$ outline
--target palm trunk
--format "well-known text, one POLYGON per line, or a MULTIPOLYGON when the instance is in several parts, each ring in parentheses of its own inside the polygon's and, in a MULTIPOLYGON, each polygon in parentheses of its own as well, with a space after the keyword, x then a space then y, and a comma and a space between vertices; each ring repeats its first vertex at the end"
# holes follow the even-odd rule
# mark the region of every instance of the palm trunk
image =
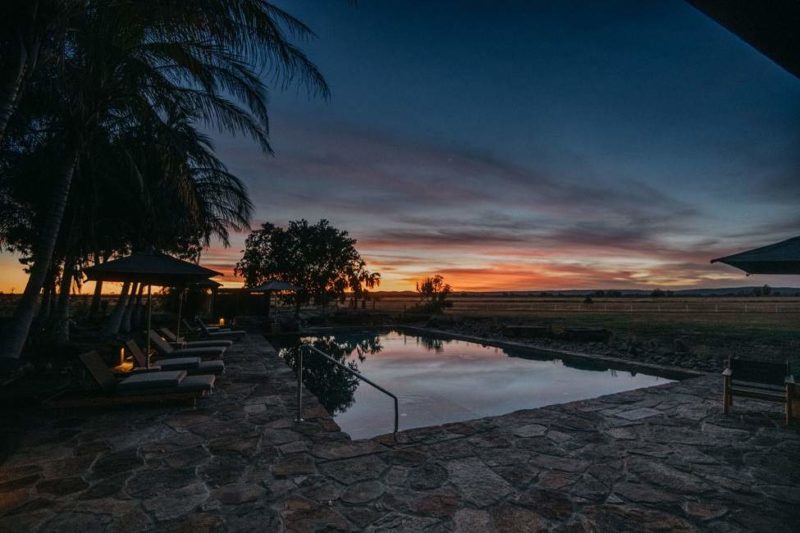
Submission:
MULTIPOLYGON (((67 159, 59 180, 54 190, 49 212, 42 226, 37 245, 34 249, 34 261, 24 293, 17 306, 11 320, 0 337, 0 358, 9 358, 16 361, 20 358, 38 307, 40 293, 51 265, 53 255, 67 203, 77 160, 77 150, 74 150, 67 159)), ((12 363, 5 360, 6 364, 12 363)))
POLYGON ((116 335, 119 331, 124 312, 126 307, 127 299, 130 288, 130 282, 124 282, 122 289, 113 312, 112 312, 104 329, 104 333, 114 335, 116 335))
POLYGON ((57 304, 53 324, 53 338, 57 345, 61 345, 69 342, 69 324, 70 318, 69 307, 71 292, 71 287, 74 271, 74 260, 68 257, 65 261, 57 304))
POLYGON ((18 65, 15 73, 7 85, 3 93, 3 99, 0 103, 0 142, 2 142, 8 123, 16 108, 23 82, 25 78, 28 61, 28 56, 26 48, 20 37, 18 65))
POLYGON ((54 294, 53 286, 54 288, 55 269, 51 268, 48 273, 44 286, 44 291, 40 308, 35 320, 35 327, 41 329, 50 318, 51 304, 54 294))

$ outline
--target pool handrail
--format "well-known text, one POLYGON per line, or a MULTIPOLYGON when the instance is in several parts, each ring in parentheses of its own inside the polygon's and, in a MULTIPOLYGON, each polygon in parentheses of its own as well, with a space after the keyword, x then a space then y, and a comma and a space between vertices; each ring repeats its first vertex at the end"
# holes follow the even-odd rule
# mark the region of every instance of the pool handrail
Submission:
POLYGON ((375 383, 358 372, 334 359, 329 355, 312 345, 308 344, 301 344, 298 353, 298 363, 297 380, 298 384, 297 391, 297 416, 295 421, 299 422, 303 421, 302 412, 302 383, 303 361, 303 348, 307 348, 327 359, 337 366, 352 374, 392 398, 394 403, 394 434, 398 433, 399 419, 399 414, 398 399, 395 395, 379 385, 375 383))

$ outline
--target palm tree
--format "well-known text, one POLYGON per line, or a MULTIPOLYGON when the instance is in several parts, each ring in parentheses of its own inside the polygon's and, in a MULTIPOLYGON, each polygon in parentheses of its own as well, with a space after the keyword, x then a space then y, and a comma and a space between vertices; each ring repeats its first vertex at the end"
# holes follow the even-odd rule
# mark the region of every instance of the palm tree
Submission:
POLYGON ((260 65, 282 85, 299 80, 311 90, 327 95, 327 86, 316 68, 291 41, 289 37, 310 35, 307 27, 283 11, 261 0, 199 0, 195 2, 173 1, 154 3, 97 0, 84 2, 84 8, 69 18, 70 30, 51 69, 37 69, 34 89, 25 94, 33 102, 31 115, 25 121, 40 132, 41 145, 60 153, 47 216, 40 223, 38 239, 32 247, 33 261, 26 289, 0 342, 0 355, 13 358, 20 356, 55 249, 77 165, 99 137, 114 137, 143 125, 160 121, 177 110, 193 120, 233 133, 242 133, 254 139, 269 153, 266 89, 253 67, 260 65))
POLYGON ((55 51, 62 45, 67 29, 66 24, 70 13, 74 12, 80 4, 77 0, 7 0, 0 5, 0 47, 4 52, 0 59, 0 142, 3 141, 8 124, 17 107, 26 84, 39 64, 42 57, 50 61, 55 51))

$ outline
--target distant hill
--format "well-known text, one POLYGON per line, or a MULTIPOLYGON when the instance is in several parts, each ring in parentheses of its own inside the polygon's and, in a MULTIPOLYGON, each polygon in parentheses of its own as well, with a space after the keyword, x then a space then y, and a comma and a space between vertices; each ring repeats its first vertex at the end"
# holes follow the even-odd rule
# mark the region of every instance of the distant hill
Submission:
MULTIPOLYGON (((752 296, 762 285, 753 286, 718 288, 667 289, 658 288, 648 289, 590 289, 568 290, 522 291, 455 291, 452 296, 463 297, 540 297, 577 297, 594 296, 600 294, 615 297, 650 297, 654 291, 660 290, 664 296, 681 297, 697 297, 752 296)), ((800 288, 792 287, 770 287, 770 296, 800 296, 800 288)), ((385 297, 416 297, 417 293, 413 291, 376 291, 375 295, 385 297)))

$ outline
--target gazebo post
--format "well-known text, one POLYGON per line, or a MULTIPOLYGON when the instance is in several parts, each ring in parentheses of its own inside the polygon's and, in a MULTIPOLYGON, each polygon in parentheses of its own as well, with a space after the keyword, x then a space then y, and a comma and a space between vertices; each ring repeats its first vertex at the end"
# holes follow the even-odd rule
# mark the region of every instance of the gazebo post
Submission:
POLYGON ((184 287, 180 287, 178 295, 178 310, 177 315, 176 334, 176 338, 179 343, 180 341, 180 332, 182 313, 182 309, 184 294, 184 287))
POLYGON ((147 329, 147 333, 146 335, 147 339, 146 362, 146 368, 150 368, 150 353, 151 347, 150 332, 152 321, 152 306, 151 289, 152 285, 148 283, 148 306, 147 329))

